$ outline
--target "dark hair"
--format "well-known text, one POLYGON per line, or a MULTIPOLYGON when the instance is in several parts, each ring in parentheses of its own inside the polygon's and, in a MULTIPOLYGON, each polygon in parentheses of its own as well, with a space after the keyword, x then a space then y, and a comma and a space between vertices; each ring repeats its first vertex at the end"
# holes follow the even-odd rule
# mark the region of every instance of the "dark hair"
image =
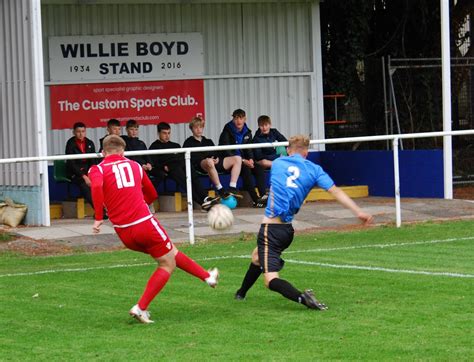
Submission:
POLYGON ((260 117, 259 115, 257 122, 259 127, 260 126, 266 124, 271 124, 271 120, 269 116, 265 115, 261 115, 260 117))
POLYGON ((76 130, 78 128, 86 128, 85 124, 82 122, 76 122, 75 124, 74 122, 73 129, 74 130, 76 130))
POLYGON ((232 114, 232 117, 244 117, 246 116, 246 112, 244 110, 240 109, 236 109, 232 114))
POLYGON ((138 129, 138 122, 132 119, 131 119, 127 121, 126 125, 126 129, 134 127, 137 127, 138 129))
POLYGON ((107 123, 107 127, 114 126, 119 126, 120 128, 120 122, 116 119, 110 119, 107 123))
POLYGON ((159 134, 162 130, 167 130, 171 129, 170 125, 168 123, 164 122, 160 122, 157 126, 157 130, 159 134))

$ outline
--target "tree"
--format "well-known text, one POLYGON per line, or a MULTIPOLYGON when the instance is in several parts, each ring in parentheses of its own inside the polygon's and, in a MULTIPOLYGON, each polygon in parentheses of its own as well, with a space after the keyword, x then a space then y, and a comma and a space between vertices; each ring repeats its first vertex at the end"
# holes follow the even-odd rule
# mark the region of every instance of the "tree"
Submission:
MULTIPOLYGON (((337 93, 345 93, 349 102, 357 103, 368 134, 381 134, 385 133, 382 79, 380 58, 390 56, 394 58, 441 58, 440 0, 327 0, 321 4, 324 80, 324 94, 337 93)), ((440 89, 435 90, 439 75, 434 72, 410 72, 399 95, 403 108, 402 131, 408 132, 440 130, 439 118, 435 113, 439 106, 440 89)), ((464 31, 465 20, 474 16, 474 2, 470 0, 451 0, 451 17, 452 55, 465 58, 474 56, 471 34, 464 31), (462 44, 467 51, 463 54, 460 50, 462 44)), ((456 100, 471 73, 466 69, 457 68, 452 72, 453 84, 453 99, 456 100)))

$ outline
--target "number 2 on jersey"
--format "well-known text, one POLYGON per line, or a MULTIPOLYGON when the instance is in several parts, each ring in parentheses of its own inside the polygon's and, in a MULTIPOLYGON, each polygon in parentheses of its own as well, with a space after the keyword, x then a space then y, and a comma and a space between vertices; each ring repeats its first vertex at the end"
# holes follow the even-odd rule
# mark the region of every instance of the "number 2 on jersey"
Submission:
POLYGON ((300 177, 300 170, 298 167, 294 166, 290 166, 287 170, 291 175, 287 177, 287 179, 286 183, 287 187, 296 188, 298 188, 298 185, 293 181, 300 177))
POLYGON ((118 164, 113 165, 112 170, 114 173, 116 180, 118 189, 121 189, 125 187, 131 187, 135 186, 132 169, 129 163, 119 163, 121 164, 116 165, 118 164))

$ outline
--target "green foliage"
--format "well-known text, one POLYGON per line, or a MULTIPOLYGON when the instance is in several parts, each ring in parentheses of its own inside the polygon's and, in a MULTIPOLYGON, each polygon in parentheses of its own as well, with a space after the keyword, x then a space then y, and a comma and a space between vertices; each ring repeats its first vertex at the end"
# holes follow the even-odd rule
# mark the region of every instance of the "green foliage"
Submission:
POLYGON ((357 62, 363 58, 366 51, 369 32, 369 26, 370 2, 359 0, 337 0, 322 3, 322 28, 324 72, 326 75, 324 79, 325 83, 325 93, 346 93, 349 97, 355 95, 358 86, 358 81, 355 75, 357 62))
POLYGON ((0 231, 0 242, 3 241, 9 241, 13 239, 14 238, 13 235, 3 231, 0 231))
MULTIPOLYGON (((384 134, 386 132, 384 120, 385 114, 383 94, 381 57, 402 58, 441 58, 441 21, 440 2, 429 0, 329 0, 321 3, 324 80, 324 94, 345 93, 346 112, 350 115, 349 121, 361 121, 368 131, 358 135, 384 134)), ((441 104, 441 84, 439 68, 419 69, 400 70, 394 75, 404 78, 395 84, 395 90, 402 133, 437 131, 442 129, 441 104)), ((463 56, 456 45, 473 43, 469 34, 460 33, 468 15, 472 16, 474 9, 474 2, 467 0, 451 2, 450 16, 451 26, 451 56, 463 56)), ((453 68, 453 129, 459 129, 458 114, 458 98, 470 74, 465 68, 453 68)), ((436 147, 436 140, 417 140, 422 149, 436 147)), ((332 136, 353 136, 353 134, 334 135, 334 129, 328 129, 327 133, 332 136)), ((472 57, 474 53, 472 45, 464 56, 472 57)), ((408 141, 407 145, 414 148, 416 146, 408 141)))
POLYGON ((179 248, 206 267, 217 266, 221 271, 221 282, 214 291, 203 283, 178 270, 150 308, 155 325, 141 325, 129 317, 127 311, 135 303, 156 264, 147 256, 129 251, 40 258, 14 256, 0 257, 0 350, 3 360, 196 360, 468 360, 474 359, 472 340, 472 278, 465 278, 330 267, 324 265, 375 267, 402 270, 458 273, 472 276, 474 272, 472 239, 461 239, 472 237, 473 221, 453 223, 430 223, 398 229, 385 227, 349 233, 334 232, 299 235, 284 257, 287 262, 281 275, 299 288, 314 288, 318 297, 330 306, 328 312, 314 312, 265 289, 261 279, 249 293, 246 301, 235 301, 232 296, 240 284, 249 262, 245 255, 250 255, 256 241, 212 242, 179 248), (447 242, 420 243, 441 239, 452 239, 447 242), (382 248, 377 244, 397 244, 382 248))
POLYGON ((253 240, 255 236, 251 233, 241 232, 239 237, 239 241, 246 241, 253 240))
POLYGON ((363 61, 368 57, 376 56, 409 57, 440 57, 440 13, 439 2, 434 2, 427 0, 410 1, 406 0, 376 0, 372 1, 356 0, 334 0, 321 3, 322 13, 322 35, 324 47, 323 51, 325 78, 325 93, 346 93, 349 97, 356 96, 360 88, 360 84, 363 80, 357 74, 357 62, 363 61))

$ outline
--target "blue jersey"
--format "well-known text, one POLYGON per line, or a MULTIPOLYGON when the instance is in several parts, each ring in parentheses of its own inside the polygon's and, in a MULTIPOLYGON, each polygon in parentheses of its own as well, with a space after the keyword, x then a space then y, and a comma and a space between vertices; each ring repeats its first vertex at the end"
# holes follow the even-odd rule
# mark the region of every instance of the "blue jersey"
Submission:
POLYGON ((283 222, 291 222, 294 216, 298 211, 309 193, 315 185, 327 190, 335 184, 328 174, 318 165, 306 159, 299 154, 294 154, 286 157, 281 157, 272 162, 270 181, 270 192, 269 197, 265 211, 265 215, 271 218, 276 217, 280 217, 283 222))

